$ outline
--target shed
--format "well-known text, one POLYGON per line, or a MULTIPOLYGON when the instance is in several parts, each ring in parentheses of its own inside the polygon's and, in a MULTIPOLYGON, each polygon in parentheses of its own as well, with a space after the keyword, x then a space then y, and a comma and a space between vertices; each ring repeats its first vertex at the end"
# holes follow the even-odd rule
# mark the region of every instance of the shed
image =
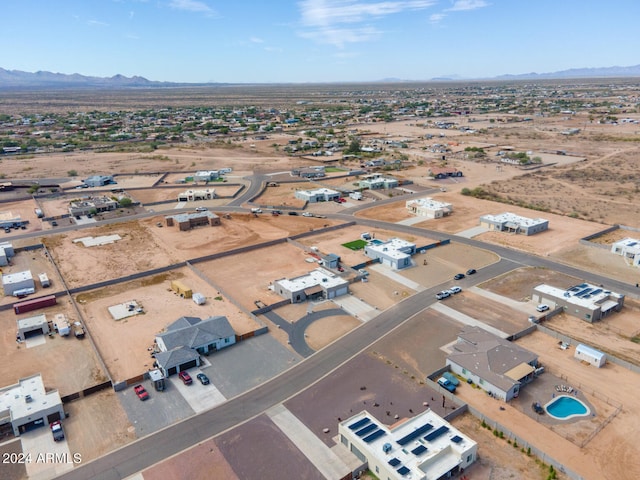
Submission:
POLYGON ((192 298, 193 293, 191 289, 180 281, 179 280, 175 280, 171 282, 171 288, 175 293, 179 295, 183 298, 192 298))
POLYGON ((46 288, 50 287, 51 284, 46 273, 40 273, 38 276, 42 288, 46 288))
POLYGON ((585 361, 592 365, 596 366, 598 368, 602 367, 606 362, 606 357, 605 353, 583 344, 578 344, 575 350, 574 357, 582 361, 585 361))
POLYGON ((49 323, 48 322, 45 314, 35 316, 21 319, 17 321, 18 331, 17 336, 21 341, 25 341, 28 338, 38 335, 45 335, 50 333, 49 323))

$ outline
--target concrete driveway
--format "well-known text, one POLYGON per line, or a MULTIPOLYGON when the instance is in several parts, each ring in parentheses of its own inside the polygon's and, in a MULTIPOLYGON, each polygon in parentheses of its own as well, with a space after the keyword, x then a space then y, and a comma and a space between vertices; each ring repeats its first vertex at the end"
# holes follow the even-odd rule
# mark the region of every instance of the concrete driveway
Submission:
MULTIPOLYGON (((55 442, 48 425, 47 425, 25 433, 20 436, 23 452, 26 456, 25 463, 27 474, 30 479, 45 480, 54 478, 70 470, 74 467, 72 453, 66 440, 55 442)), ((62 422, 64 427, 64 419, 62 422)))
POLYGON ((198 373, 206 373, 199 369, 191 369, 187 372, 192 377, 193 381, 191 385, 185 385, 177 375, 172 376, 168 379, 172 386, 184 399, 195 413, 199 413, 212 408, 227 400, 212 382, 208 385, 202 385, 196 377, 198 373))

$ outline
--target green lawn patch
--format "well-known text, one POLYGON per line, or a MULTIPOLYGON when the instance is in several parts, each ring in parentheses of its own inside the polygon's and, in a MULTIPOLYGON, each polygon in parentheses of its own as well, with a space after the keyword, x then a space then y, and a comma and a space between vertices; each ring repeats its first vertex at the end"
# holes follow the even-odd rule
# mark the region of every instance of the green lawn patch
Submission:
POLYGON ((354 241, 343 244, 341 244, 345 247, 355 251, 358 250, 363 249, 367 244, 368 243, 364 240, 359 239, 354 241))

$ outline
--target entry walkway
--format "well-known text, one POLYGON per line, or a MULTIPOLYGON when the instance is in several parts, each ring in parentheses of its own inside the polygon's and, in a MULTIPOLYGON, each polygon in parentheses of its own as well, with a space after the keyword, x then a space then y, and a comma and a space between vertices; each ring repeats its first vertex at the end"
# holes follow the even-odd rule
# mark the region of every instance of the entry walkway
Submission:
POLYGON ((342 478, 351 471, 347 465, 309 429, 283 405, 276 405, 265 412, 269 417, 278 427, 319 471, 326 478, 330 480, 342 478))
POLYGON ((448 316, 466 325, 479 327, 501 338, 508 338, 510 335, 500 330, 486 324, 482 322, 445 305, 439 302, 432 305, 429 307, 438 312, 448 316))
POLYGON ((379 264, 374 264, 367 268, 374 271, 389 278, 394 281, 414 290, 414 291, 419 292, 426 290, 427 288, 405 277, 393 270, 386 266, 379 264))

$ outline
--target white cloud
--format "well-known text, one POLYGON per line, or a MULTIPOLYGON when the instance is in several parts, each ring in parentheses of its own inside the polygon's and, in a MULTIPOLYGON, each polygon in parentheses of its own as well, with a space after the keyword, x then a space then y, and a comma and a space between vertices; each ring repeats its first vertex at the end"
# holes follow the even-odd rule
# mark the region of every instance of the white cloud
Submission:
POLYGON ((251 37, 250 40, 250 42, 255 43, 264 43, 264 40, 260 38, 256 37, 251 37))
POLYGON ((386 16, 407 11, 423 10, 433 5, 435 1, 431 0, 378 1, 370 3, 366 3, 360 0, 304 0, 297 3, 301 13, 301 23, 304 29, 300 35, 306 38, 310 38, 322 43, 327 43, 342 48, 345 44, 365 41, 379 35, 381 31, 366 23, 386 16))
POLYGON ((205 3, 201 1, 197 0, 171 0, 169 4, 170 7, 175 9, 198 13, 203 13, 209 15, 214 15, 215 11, 205 3))
POLYGON ((446 14, 442 13, 438 13, 430 15, 429 19, 430 23, 434 24, 438 23, 446 17, 446 14))
POLYGON ((466 11, 473 10, 486 7, 490 5, 490 4, 483 0, 456 0, 451 8, 445 10, 448 11, 466 11))
POLYGON ((109 26, 109 24, 105 22, 94 20, 89 20, 88 19, 87 24, 91 26, 105 27, 109 26))

